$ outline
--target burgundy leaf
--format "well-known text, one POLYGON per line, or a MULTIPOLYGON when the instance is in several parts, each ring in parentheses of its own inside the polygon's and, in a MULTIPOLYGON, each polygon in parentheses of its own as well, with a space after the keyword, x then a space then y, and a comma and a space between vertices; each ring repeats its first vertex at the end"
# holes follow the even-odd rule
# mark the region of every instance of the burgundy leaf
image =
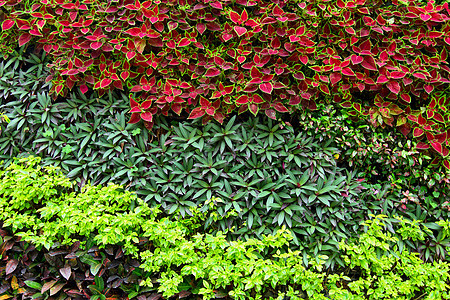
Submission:
POLYGON ((401 88, 400 87, 399 83, 396 81, 390 81, 387 83, 387 87, 392 93, 397 94, 399 93, 401 88))
POLYGON ((242 95, 238 97, 235 102, 240 105, 248 103, 250 99, 249 98, 247 95, 242 95))
POLYGON ((380 75, 377 79, 377 84, 382 84, 387 82, 390 80, 384 75, 380 75))
POLYGON ((27 33, 24 33, 20 35, 18 41, 19 41, 19 45, 20 47, 24 45, 30 41, 32 37, 31 35, 27 33))
POLYGON ((431 85, 424 85, 424 90, 429 94, 433 91, 434 87, 431 85))
POLYGON ((14 259, 12 259, 8 261, 6 265, 6 270, 5 268, 6 275, 8 275, 14 272, 17 267, 18 263, 18 261, 14 259))
POLYGON ((378 70, 374 59, 372 56, 366 55, 368 56, 364 56, 364 58, 361 64, 363 67, 369 70, 376 71, 378 70))
POLYGON ((351 60, 353 65, 356 65, 363 62, 364 58, 361 56, 355 54, 351 56, 351 60))
POLYGON ((143 120, 148 122, 152 122, 153 114, 150 112, 144 112, 146 113, 141 113, 140 116, 143 120))
POLYGON ((205 74, 205 77, 214 77, 220 75, 221 71, 219 69, 215 68, 211 68, 207 70, 205 74))
POLYGON ((269 118, 276 120, 276 111, 273 109, 267 109, 266 108, 265 113, 269 118))
POLYGON ((84 84, 80 86, 80 91, 84 94, 88 91, 88 87, 84 84))
POLYGON ((202 34, 203 34, 206 29, 206 25, 202 23, 197 23, 196 27, 199 33, 202 34))
POLYGON ((179 41, 178 46, 179 47, 183 47, 187 46, 191 43, 190 39, 186 38, 183 38, 179 41))
POLYGON ((188 118, 189 119, 195 119, 203 116, 204 114, 205 116, 205 111, 202 107, 198 107, 194 109, 193 109, 188 118))
POLYGON ((101 81, 100 85, 100 88, 104 88, 108 86, 109 86, 112 81, 110 78, 105 78, 101 81))
POLYGON ((272 83, 268 82, 264 83, 263 83, 259 85, 260 90, 265 93, 270 94, 272 93, 273 87, 272 83))
POLYGON ((247 31, 247 29, 243 27, 239 26, 234 26, 234 30, 239 37, 240 37, 246 33, 247 31))
POLYGON ((416 146, 417 149, 421 150, 425 150, 430 148, 430 145, 426 143, 422 142, 418 142, 416 146))
POLYGON ((413 136, 415 137, 419 137, 423 135, 424 131, 423 129, 417 127, 415 128, 414 128, 413 132, 413 136))
POLYGON ((288 112, 288 110, 282 103, 278 102, 274 104, 273 103, 273 107, 274 107, 276 111, 281 112, 288 112))
POLYGON ((342 78, 342 75, 343 74, 335 72, 337 73, 332 73, 330 74, 330 78, 331 84, 332 86, 339 82, 342 78))
POLYGON ((132 113, 132 115, 129 121, 128 122, 128 123, 133 124, 139 122, 141 118, 139 113, 132 113))
POLYGON ((15 21, 14 20, 10 20, 9 19, 5 20, 2 24, 2 31, 5 31, 10 29, 15 23, 15 21))
POLYGON ((399 79, 403 78, 406 74, 407 73, 399 71, 395 71, 390 73, 390 77, 394 79, 399 79))

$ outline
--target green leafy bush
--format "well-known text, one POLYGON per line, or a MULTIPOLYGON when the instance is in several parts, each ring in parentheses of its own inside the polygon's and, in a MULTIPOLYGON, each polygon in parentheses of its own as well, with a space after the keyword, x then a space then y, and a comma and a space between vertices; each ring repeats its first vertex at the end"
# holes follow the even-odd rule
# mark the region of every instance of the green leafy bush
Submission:
MULTIPOLYGON (((228 295, 235 299, 282 299, 286 296, 296 300, 305 297, 312 299, 368 299, 397 298, 412 299, 421 295, 431 299, 449 298, 450 265, 446 262, 423 263, 416 253, 411 253, 402 241, 425 241, 431 231, 419 222, 380 216, 364 222, 366 230, 359 238, 340 242, 338 252, 343 256, 345 269, 329 273, 324 272, 326 257, 321 255, 310 257, 310 267, 304 267, 302 252, 289 250, 289 242, 293 236, 284 228, 271 235, 264 235, 260 240, 228 241, 225 234, 220 231, 214 234, 203 232, 202 224, 215 210, 213 198, 207 205, 207 214, 194 210, 193 217, 179 220, 162 215, 158 208, 152 208, 129 192, 120 192, 119 187, 112 185, 107 187, 87 187, 80 193, 69 193, 57 189, 41 196, 32 192, 30 197, 9 192, 10 188, 0 187, 0 203, 2 228, 10 230, 45 253, 46 263, 59 267, 50 272, 62 274, 54 280, 41 283, 20 272, 19 264, 26 264, 26 243, 10 251, 16 242, 5 238, 1 247, 2 258, 7 261, 3 280, 11 280, 11 288, 7 288, 8 293, 33 293, 40 299, 48 289, 53 294, 72 294, 89 292, 95 298, 104 299, 109 291, 110 281, 101 278, 106 271, 114 277, 110 262, 89 249, 96 246, 111 254, 111 246, 122 246, 126 254, 137 260, 135 264, 137 280, 132 280, 134 287, 124 286, 124 291, 135 296, 146 292, 157 291, 167 298, 182 293, 200 294, 206 299, 228 295), (92 276, 87 282, 95 281, 95 287, 74 285, 69 272, 78 272, 82 265, 92 276), (72 267, 62 265, 61 258, 51 258, 63 254, 72 260, 72 267), (33 197, 37 209, 21 211, 33 197), (20 199, 26 199, 25 203, 13 210, 9 208, 20 199), (388 231, 391 226, 401 240, 388 231), (66 285, 73 289, 62 289, 66 285)), ((31 180, 41 172, 51 174, 45 180, 58 183, 66 188, 71 187, 52 169, 32 170, 40 159, 30 159, 27 165, 12 165, 1 173, 1 180, 18 178, 18 186, 26 184, 29 191, 41 189, 31 180)), ((445 239, 450 235, 450 225, 448 221, 440 221, 435 227, 445 239)), ((6 236, 2 230, 2 238, 6 236)))

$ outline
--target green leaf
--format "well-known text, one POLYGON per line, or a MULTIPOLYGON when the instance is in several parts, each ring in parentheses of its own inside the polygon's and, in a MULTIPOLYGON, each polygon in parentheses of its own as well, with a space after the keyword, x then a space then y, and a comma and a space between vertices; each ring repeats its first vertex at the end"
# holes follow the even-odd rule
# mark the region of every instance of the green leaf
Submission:
POLYGON ((39 290, 39 292, 42 288, 42 285, 38 283, 33 281, 28 280, 24 282, 28 287, 39 290))

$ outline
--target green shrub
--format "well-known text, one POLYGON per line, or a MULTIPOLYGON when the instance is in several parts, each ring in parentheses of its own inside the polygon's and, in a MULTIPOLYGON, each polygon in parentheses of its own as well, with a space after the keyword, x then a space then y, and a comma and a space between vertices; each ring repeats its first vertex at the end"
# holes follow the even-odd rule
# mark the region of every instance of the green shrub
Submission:
MULTIPOLYGON (((450 265, 446 262, 423 263, 417 254, 398 244, 404 241, 425 241, 431 231, 418 221, 410 221, 399 218, 392 220, 380 215, 364 223, 366 231, 357 238, 339 243, 339 254, 343 255, 345 268, 328 274, 324 268, 327 257, 316 255, 310 257, 310 267, 304 267, 302 252, 289 250, 289 242, 293 236, 284 227, 271 235, 265 235, 260 239, 228 241, 225 234, 220 231, 214 234, 203 232, 202 224, 215 210, 213 198, 207 205, 207 213, 193 211, 193 217, 179 220, 162 215, 158 208, 152 208, 129 192, 121 192, 118 186, 99 187, 87 187, 80 193, 45 188, 42 196, 37 192, 41 188, 33 183, 35 178, 44 187, 48 185, 70 187, 53 169, 39 169, 36 164, 39 160, 32 157, 26 165, 12 165, 0 173, 1 181, 17 179, 17 186, 24 186, 30 192, 30 196, 9 191, 15 186, 0 187, 0 221, 5 229, 14 231, 25 242, 31 243, 51 256, 60 255, 57 250, 73 244, 81 248, 81 252, 70 251, 69 258, 79 260, 88 267, 98 286, 102 286, 101 271, 106 268, 105 257, 98 260, 96 254, 87 251, 94 245, 109 252, 111 246, 123 246, 125 254, 138 260, 136 275, 142 280, 135 282, 134 297, 139 294, 139 286, 147 286, 146 291, 157 291, 167 298, 183 291, 202 295, 205 300, 225 294, 235 299, 283 299, 284 295, 296 300, 306 296, 310 299, 394 299, 413 299, 420 296, 430 299, 449 298, 449 277, 450 265), (36 210, 26 209, 29 202, 34 203, 36 210), (391 226, 401 240, 388 231, 391 226), (17 200, 26 200, 19 205, 17 200)), ((23 277, 17 268, 19 260, 24 264, 24 253, 1 251, 7 262, 4 279, 23 277)), ((445 239, 450 233, 449 221, 440 221, 435 227, 445 239)), ((91 295, 100 297, 107 290, 90 288, 91 295)), ((68 278, 62 279, 59 275, 57 287, 72 284, 68 278)), ((32 289, 41 288, 37 280, 26 284, 32 289)), ((67 278, 67 270, 52 269, 67 278)), ((55 281, 47 284, 54 287, 55 281)), ((61 289, 55 288, 57 294, 61 289)))

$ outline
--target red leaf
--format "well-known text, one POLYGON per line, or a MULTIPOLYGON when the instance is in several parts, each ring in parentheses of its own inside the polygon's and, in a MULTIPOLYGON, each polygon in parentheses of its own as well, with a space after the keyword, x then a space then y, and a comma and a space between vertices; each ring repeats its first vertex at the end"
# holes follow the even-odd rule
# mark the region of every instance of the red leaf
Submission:
POLYGON ((411 103, 411 99, 410 95, 406 94, 402 94, 401 97, 402 100, 408 103, 411 103))
POLYGON ((434 87, 431 85, 424 85, 424 90, 429 94, 433 91, 434 87))
POLYGON ((128 60, 130 60, 136 56, 136 52, 134 51, 130 51, 126 53, 126 56, 128 60))
POLYGON ((282 103, 278 102, 274 104, 271 106, 275 108, 275 110, 277 110, 279 112, 288 112, 288 110, 282 103))
POLYGON ((443 148, 442 144, 441 144, 437 142, 430 142, 431 146, 438 152, 441 154, 443 154, 443 148))
POLYGON ((242 13, 240 18, 242 23, 245 23, 248 19, 248 14, 245 9, 244 9, 242 13))
POLYGON ((131 90, 131 92, 138 92, 143 90, 143 87, 140 85, 135 85, 131 90))
POLYGON ((223 9, 223 7, 221 3, 222 2, 217 1, 215 2, 210 3, 210 5, 214 8, 221 10, 223 9))
POLYGON ((183 47, 187 46, 191 43, 190 39, 186 38, 183 38, 179 41, 178 46, 179 47, 183 47))
POLYGON ((221 71, 219 69, 215 68, 211 68, 207 70, 205 74, 205 77, 214 77, 220 75, 221 71))
POLYGON ((213 107, 207 107, 209 108, 205 109, 205 113, 206 113, 211 116, 213 116, 215 114, 215 110, 217 110, 213 107))
POLYGON ((153 114, 150 112, 144 112, 146 113, 141 113, 140 116, 144 121, 152 122, 153 114))
POLYGON ((249 102, 250 102, 249 99, 250 98, 246 95, 242 95, 236 99, 236 104, 243 105, 241 104, 245 104, 249 102))
POLYGON ((257 94, 253 94, 253 97, 252 102, 255 103, 260 104, 265 102, 263 98, 259 95, 257 94))
POLYGON ((278 37, 276 37, 272 40, 271 45, 271 47, 275 49, 276 49, 280 48, 281 44, 280 39, 279 41, 278 37))
POLYGON ((444 161, 444 165, 449 171, 450 169, 450 162, 447 160, 444 161))
POLYGON ((222 37, 225 42, 226 42, 233 38, 233 35, 231 34, 226 33, 228 34, 223 34, 222 37))
POLYGON ((100 86, 100 88, 104 88, 108 86, 109 86, 109 84, 113 81, 109 78, 105 78, 101 81, 100 86))
POLYGON ((355 30, 351 27, 346 27, 345 30, 346 32, 352 35, 355 35, 356 34, 355 30))
POLYGON ((257 115, 259 109, 257 105, 252 103, 247 105, 249 106, 248 107, 251 113, 255 116, 257 115))
POLYGON ((230 14, 230 19, 235 23, 241 24, 242 22, 241 23, 241 18, 238 13, 237 13, 233 11, 231 11, 230 14))
POLYGON ((340 73, 332 73, 330 74, 330 78, 331 84, 332 86, 339 82, 342 78, 342 74, 340 73))
POLYGON ((130 106, 131 108, 135 107, 139 107, 139 105, 136 101, 131 98, 131 95, 130 98, 130 106))
POLYGON ((27 33, 24 33, 20 35, 18 40, 19 42, 19 46, 23 46, 24 45, 30 41, 32 37, 31 35, 27 33))
POLYGON ((240 37, 246 33, 247 31, 247 29, 243 27, 239 26, 234 26, 234 30, 239 37, 240 37))
POLYGON ((423 135, 424 131, 423 129, 416 127, 415 129, 414 127, 413 136, 415 137, 419 137, 423 135))
POLYGON ((5 31, 10 29, 15 23, 15 21, 14 20, 10 20, 9 19, 5 20, 2 24, 2 31, 5 31))
POLYGON ((390 77, 394 79, 399 79, 403 78, 406 74, 405 72, 395 71, 390 73, 390 77))
POLYGON ((433 119, 439 122, 444 123, 444 119, 440 113, 435 112, 433 116, 433 119))
POLYGON ((123 90, 123 86, 121 81, 119 80, 117 80, 113 82, 114 87, 118 89, 123 90))
POLYGON ((268 82, 264 83, 263 83, 259 85, 260 90, 265 93, 270 94, 272 93, 273 87, 272 83, 268 82))
POLYGON ((377 84, 382 84, 387 82, 390 80, 384 75, 380 75, 377 79, 377 84))
POLYGON ((420 14, 420 18, 421 18, 423 22, 424 20, 424 22, 429 20, 430 18, 431 20, 431 16, 426 14, 420 14))
POLYGON ((122 72, 121 72, 120 76, 124 82, 125 81, 126 81, 130 74, 128 71, 124 71, 122 72))
POLYGON ((400 84, 396 81, 390 81, 387 83, 387 87, 392 93, 397 94, 400 92, 401 88, 400 89, 400 84))
POLYGON ((355 54, 351 56, 351 60, 353 65, 355 65, 361 63, 364 59, 363 57, 355 54))
POLYGON ((369 70, 376 71, 378 70, 374 59, 372 56, 364 56, 364 58, 361 64, 362 64, 363 67, 369 70))
POLYGON ((220 112, 216 112, 214 115, 214 119, 220 123, 221 124, 223 124, 224 119, 224 115, 220 112))
POLYGON ((103 46, 102 42, 93 42, 90 44, 90 48, 94 50, 96 50, 100 48, 101 48, 102 44, 103 46))
POLYGON ((197 23, 196 27, 199 33, 202 34, 203 34, 206 29, 206 25, 202 23, 197 23))
POLYGON ((257 67, 253 66, 251 70, 251 73, 250 74, 252 79, 261 78, 263 75, 258 69, 257 67))
POLYGON ((151 100, 147 100, 143 102, 140 106, 141 109, 146 110, 150 108, 152 103, 152 101, 151 100))
POLYGON ((130 120, 129 119, 128 123, 133 124, 139 122, 141 118, 139 113, 132 113, 130 120))
POLYGON ((346 101, 342 103, 340 103, 340 106, 345 108, 349 108, 353 106, 351 102, 350 101, 346 101))
POLYGON ((308 57, 304 55, 300 55, 299 58, 299 59, 302 63, 306 65, 308 62, 308 57))
POLYGON ((80 86, 80 91, 84 94, 88 91, 88 87, 84 84, 80 86))
POLYGON ((421 73, 413 73, 412 75, 417 78, 423 79, 427 79, 426 78, 425 74, 421 73))
POLYGON ((171 108, 176 114, 180 115, 182 110, 182 105, 179 103, 173 103, 171 106, 171 108))
POLYGON ((347 68, 342 69, 342 71, 341 71, 343 75, 350 76, 355 76, 355 74, 352 69, 351 69, 347 67, 347 68))
POLYGON ((326 94, 330 95, 330 91, 327 85, 323 84, 321 84, 319 88, 320 88, 321 91, 326 94))
POLYGON ((202 107, 198 107, 194 109, 193 109, 191 113, 188 118, 189 119, 195 119, 203 116, 204 114, 205 116, 205 111, 202 107))
POLYGON ((423 150, 429 149, 430 147, 430 145, 426 143, 422 142, 418 142, 416 146, 416 149, 423 150))

